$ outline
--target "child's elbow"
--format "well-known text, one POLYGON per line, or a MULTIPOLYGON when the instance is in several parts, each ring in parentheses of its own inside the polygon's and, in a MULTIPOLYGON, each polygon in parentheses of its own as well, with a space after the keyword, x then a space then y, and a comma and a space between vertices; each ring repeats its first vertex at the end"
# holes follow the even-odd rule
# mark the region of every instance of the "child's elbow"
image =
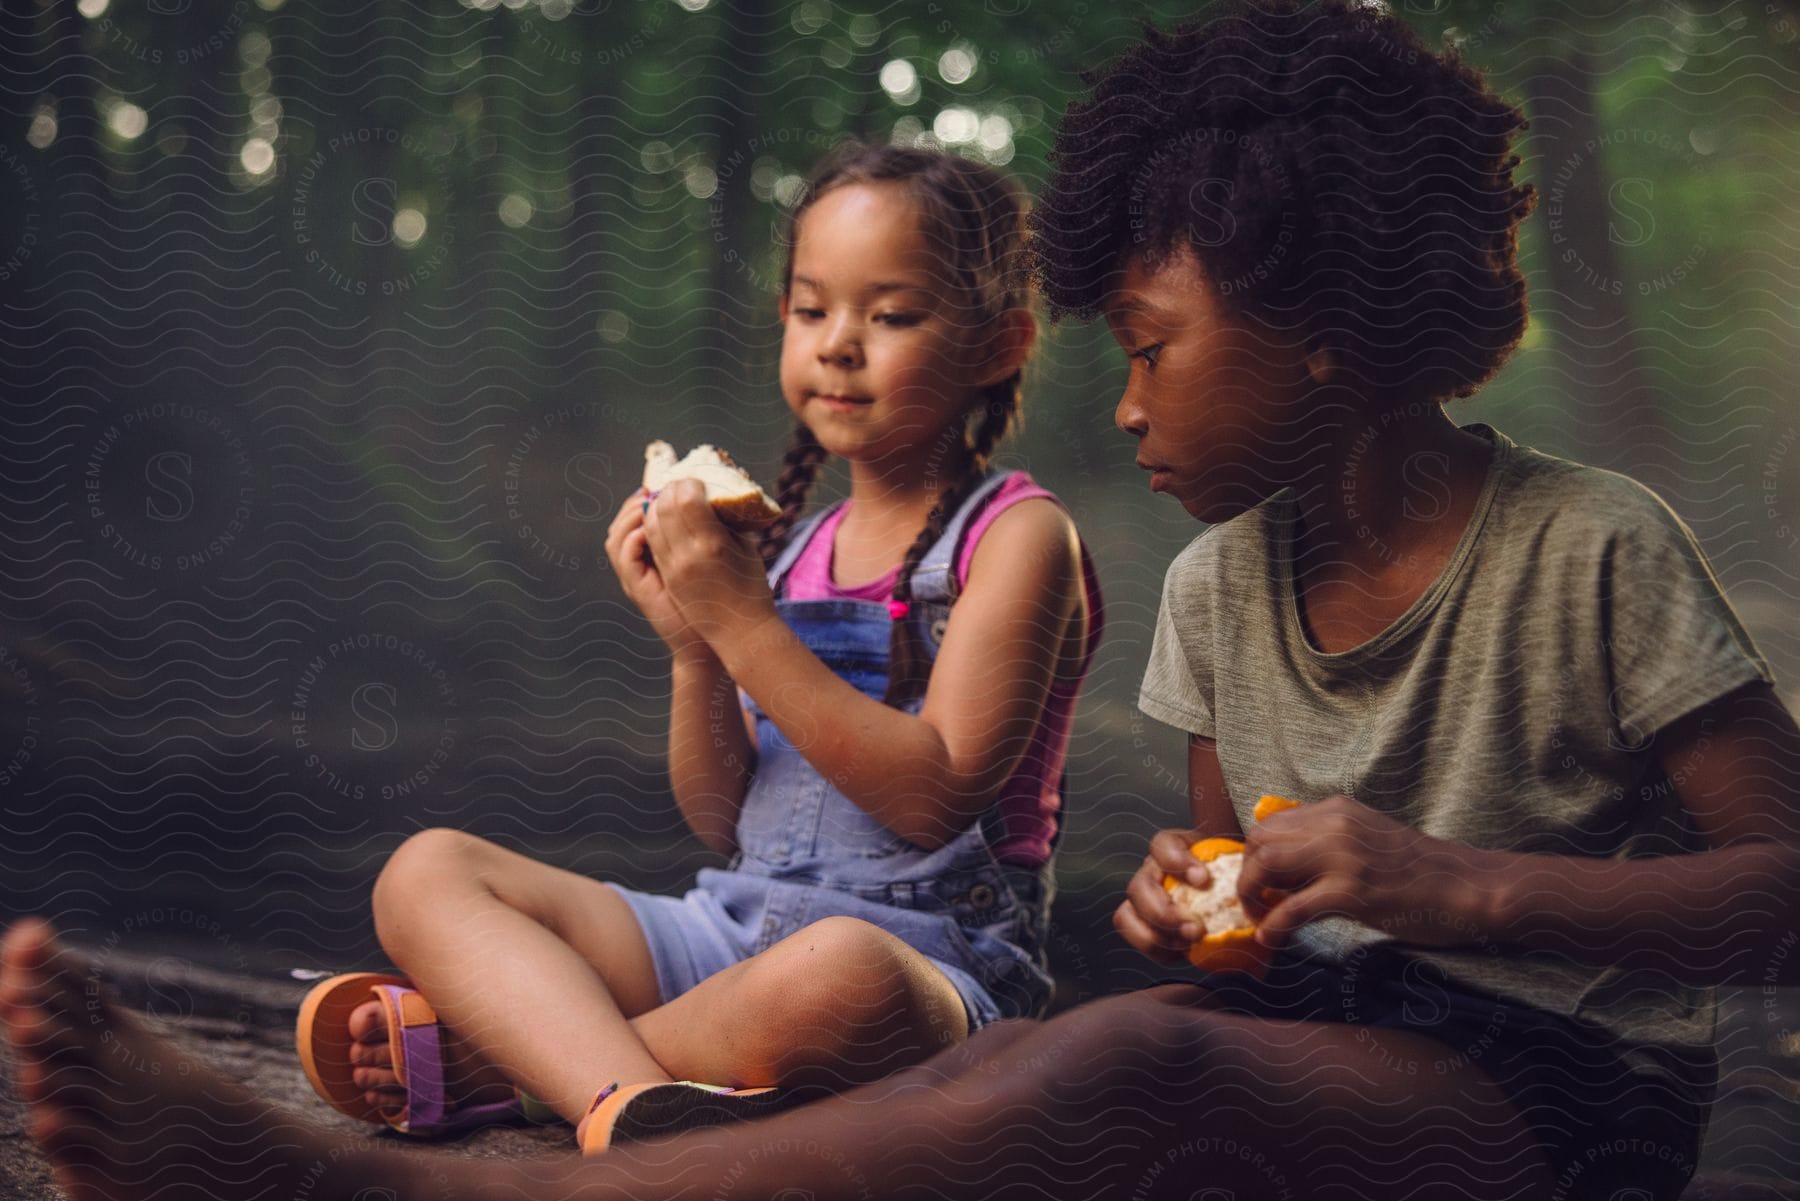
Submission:
POLYGON ((905 817, 893 831, 914 847, 925 852, 934 852, 950 844, 974 823, 993 799, 983 791, 978 798, 965 795, 959 789, 947 800, 941 799, 934 803, 909 806, 905 817))

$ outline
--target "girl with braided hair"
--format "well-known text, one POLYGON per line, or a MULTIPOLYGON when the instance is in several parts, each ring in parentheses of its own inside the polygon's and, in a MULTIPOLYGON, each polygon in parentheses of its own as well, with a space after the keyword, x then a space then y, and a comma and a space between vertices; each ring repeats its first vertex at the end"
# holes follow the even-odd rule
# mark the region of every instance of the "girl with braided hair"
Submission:
POLYGON ((1033 342, 1021 194, 1001 171, 945 153, 847 143, 822 162, 789 218, 780 387, 798 424, 776 489, 783 513, 757 544, 721 525, 693 481, 627 500, 606 539, 611 565, 674 657, 669 772, 683 819, 709 848, 735 856, 728 869, 704 869, 685 897, 658 896, 564 872, 456 830, 423 830, 387 863, 373 896, 379 936, 405 977, 340 976, 319 986, 301 1019, 302 1058, 321 1093, 343 1110, 418 1134, 446 1133, 544 1107, 576 1124, 583 1149, 766 1112, 818 1090, 838 1090, 909 1066, 995 1020, 1043 1014, 1052 991, 1044 952, 1068 730, 1102 625, 1096 578, 1066 510, 1024 473, 993 470, 990 457, 1017 417, 1022 365, 1033 342), (848 463, 849 499, 800 520, 815 475, 829 455, 848 463), (348 1052, 335 1098, 322 1063, 333 1029, 348 1052))

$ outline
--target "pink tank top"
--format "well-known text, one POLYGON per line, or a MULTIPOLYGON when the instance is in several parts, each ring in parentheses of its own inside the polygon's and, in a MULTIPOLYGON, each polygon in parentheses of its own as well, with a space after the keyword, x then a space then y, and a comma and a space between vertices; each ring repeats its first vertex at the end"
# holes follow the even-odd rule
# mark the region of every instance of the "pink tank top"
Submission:
MULTIPOLYGON (((992 849, 997 861, 1037 868, 1049 859, 1062 808, 1061 783, 1077 697, 1093 662, 1103 628, 1102 600, 1097 575, 1086 546, 1081 544, 1081 557, 1088 611, 1088 638, 1079 671, 1072 680, 1054 682, 1029 748, 999 796, 1002 835, 992 849)), ((887 600, 898 580, 899 565, 879 579, 851 588, 840 587, 832 580, 836 533, 850 506, 847 501, 821 523, 786 577, 785 596, 795 600, 887 600)), ((1021 501, 1038 497, 1061 502, 1021 470, 1004 482, 970 522, 956 566, 958 585, 963 585, 981 538, 1002 512, 1021 501)))

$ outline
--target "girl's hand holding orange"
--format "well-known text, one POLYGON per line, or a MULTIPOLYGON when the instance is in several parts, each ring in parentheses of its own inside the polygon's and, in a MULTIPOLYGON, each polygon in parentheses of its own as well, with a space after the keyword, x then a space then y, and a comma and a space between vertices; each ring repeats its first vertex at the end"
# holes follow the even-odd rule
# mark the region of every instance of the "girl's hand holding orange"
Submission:
MULTIPOLYGON (((1251 929, 1244 915, 1262 911, 1268 904, 1252 909, 1237 893, 1242 884, 1236 879, 1246 844, 1234 838, 1201 837, 1197 831, 1164 830, 1153 837, 1148 856, 1127 887, 1127 898, 1115 915, 1115 926, 1137 950, 1162 963, 1183 958, 1207 971, 1236 970, 1262 974, 1270 956, 1250 942, 1251 929), (1210 892, 1215 886, 1211 862, 1222 857, 1224 870, 1215 887, 1232 891, 1237 906, 1201 900, 1192 894, 1210 892), (1214 915, 1202 922, 1203 911, 1214 915)), ((1297 804, 1283 798, 1265 794, 1252 812, 1255 823, 1297 804)), ((1264 901, 1280 900, 1273 891, 1264 901)))
POLYGON ((664 588, 690 631, 715 648, 723 640, 747 633, 765 621, 780 621, 759 553, 749 539, 725 526, 714 513, 702 484, 692 479, 676 481, 658 493, 645 516, 644 527, 649 547, 664 588))
POLYGON ((1245 909, 1256 923, 1258 942, 1280 949, 1299 926, 1325 916, 1345 917, 1414 944, 1444 946, 1475 944, 1485 937, 1476 918, 1482 852, 1465 844, 1434 838, 1341 794, 1272 815, 1249 829, 1238 891, 1245 909), (1285 896, 1271 907, 1260 903, 1264 888, 1285 896))
POLYGON ((671 651, 678 654, 705 644, 691 629, 669 594, 659 566, 649 559, 646 529, 645 495, 641 490, 629 496, 611 523, 604 545, 607 556, 627 596, 640 610, 671 651))
POLYGON ((1162 882, 1167 875, 1198 888, 1207 888, 1212 880, 1206 864, 1192 857, 1189 848, 1200 836, 1194 830, 1164 829, 1153 836, 1145 859, 1126 887, 1126 897, 1114 914, 1114 927, 1131 946, 1154 961, 1169 964, 1185 961, 1190 946, 1207 933, 1176 906, 1162 882))

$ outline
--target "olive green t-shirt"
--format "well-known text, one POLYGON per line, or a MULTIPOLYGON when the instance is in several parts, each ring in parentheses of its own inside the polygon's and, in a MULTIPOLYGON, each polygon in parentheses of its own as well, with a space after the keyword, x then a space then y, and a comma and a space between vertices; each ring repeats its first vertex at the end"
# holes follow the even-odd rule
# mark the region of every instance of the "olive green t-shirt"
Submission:
MULTIPOLYGON (((1288 538, 1295 507, 1287 489, 1238 517, 1205 530, 1169 569, 1139 707, 1152 718, 1215 741, 1225 781, 1242 828, 1264 792, 1306 801, 1341 792, 1433 837, 1517 852, 1619 858, 1696 852, 1707 849, 1649 745, 1658 729, 1751 680, 1773 681, 1769 668, 1741 626, 1688 527, 1648 489, 1625 476, 1533 451, 1480 424, 1470 427, 1496 445, 1473 515, 1441 574, 1399 619, 1369 642, 1340 654, 1321 653, 1303 633, 1295 600, 1288 538)), ((1603 1027, 1630 1068, 1663 1076, 1706 1105, 1717 1086, 1714 989, 1682 983, 1666 973, 1587 965, 1557 954, 1491 946, 1414 947, 1404 954, 1433 962, 1454 982, 1603 1027)), ((1391 936, 1343 918, 1324 918, 1295 933, 1296 950, 1339 964, 1391 936)))

